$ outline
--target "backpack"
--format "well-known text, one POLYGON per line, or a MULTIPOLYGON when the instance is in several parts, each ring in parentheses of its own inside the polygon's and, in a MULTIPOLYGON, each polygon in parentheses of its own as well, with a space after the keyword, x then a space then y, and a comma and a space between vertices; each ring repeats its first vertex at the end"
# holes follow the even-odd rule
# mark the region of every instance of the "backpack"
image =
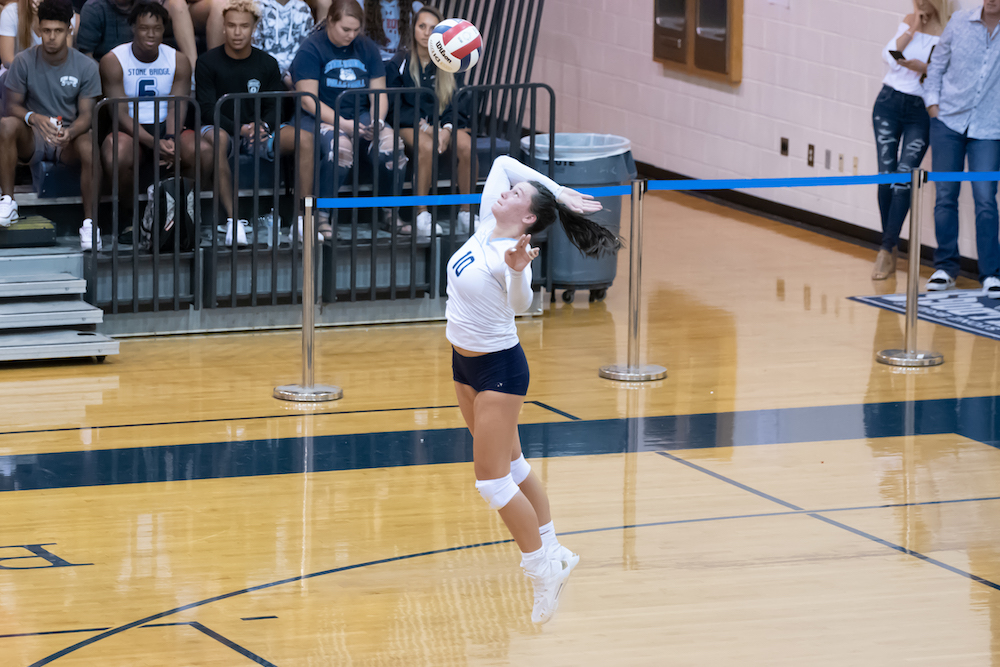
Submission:
MULTIPOLYGON (((159 250, 163 252, 171 252, 174 248, 174 232, 180 233, 180 251, 191 251, 196 245, 194 224, 195 200, 193 180, 181 178, 172 177, 158 182, 158 208, 155 212, 157 219, 159 250), (179 225, 177 219, 177 208, 174 201, 178 179, 180 183, 180 196, 186 205, 181 207, 179 225)), ((154 217, 154 191, 154 183, 147 188, 147 203, 141 222, 141 248, 150 249, 153 241, 154 217)))

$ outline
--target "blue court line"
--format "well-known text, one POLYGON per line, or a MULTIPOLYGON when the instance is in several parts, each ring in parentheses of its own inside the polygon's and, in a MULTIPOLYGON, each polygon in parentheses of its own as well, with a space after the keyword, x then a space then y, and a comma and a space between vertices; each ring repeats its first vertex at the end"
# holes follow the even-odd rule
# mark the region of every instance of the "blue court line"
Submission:
MULTIPOLYGON (((0 431, 0 436, 92 430, 179 425, 275 419, 293 417, 297 418, 314 416, 347 415, 389 412, 447 409, 458 409, 459 405, 444 405, 442 406, 422 406, 340 411, 333 410, 283 414, 187 420, 103 425, 89 425, 43 429, 7 431, 0 431)), ((541 406, 556 412, 557 411, 547 406, 541 406)), ((537 404, 534 400, 525 402, 537 404)))
POLYGON ((0 635, 0 639, 23 637, 48 635, 69 634, 94 632, 98 632, 110 629, 106 627, 100 628, 90 628, 71 630, 47 631, 40 632, 24 633, 0 635))
MULTIPOLYGON (((472 460, 472 439, 466 428, 456 428, 279 438, 9 455, 0 457, 0 492, 256 476, 468 462, 472 460), (312 454, 306 470, 303 453, 308 446, 312 454)), ((762 410, 728 413, 653 416, 640 418, 544 422, 519 425, 524 456, 534 458, 625 453, 639 449, 661 451, 782 444, 951 433, 994 446, 1000 433, 1000 396, 762 410), (630 442, 630 431, 638 421, 643 442, 630 442)))
POLYGON ((664 457, 708 475, 753 494, 770 501, 784 506, 796 511, 802 511, 804 508, 799 507, 741 483, 681 458, 667 452, 659 451, 657 454, 664 457))
POLYGON ((189 626, 195 629, 209 637, 246 657, 256 663, 268 667, 277 667, 277 666, 236 643, 210 629, 199 622, 195 621, 181 622, 150 624, 142 626, 144 628, 154 628, 178 626, 189 626))
POLYGON ((847 525, 833 519, 813 513, 809 516, 862 537, 906 555, 912 556, 931 564, 996 590, 1000 591, 1000 585, 971 573, 960 569, 921 553, 890 542, 866 532, 847 525))
POLYGON ((539 407, 541 407, 556 414, 563 416, 571 420, 576 421, 582 421, 581 417, 578 417, 566 412, 555 408, 539 401, 526 401, 526 403, 531 403, 539 407))
MULTIPOLYGON (((684 179, 647 181, 648 191, 691 191, 841 186, 908 183, 913 179, 909 173, 886 173, 881 174, 849 176, 741 179, 684 179)), ((316 198, 315 203, 316 208, 331 209, 341 209, 420 206, 442 206, 481 203, 481 194, 445 195, 316 198)), ((928 172, 928 180, 932 182, 965 182, 1000 181, 1000 172, 928 172)), ((630 195, 632 190, 630 185, 579 188, 580 192, 598 197, 621 196, 630 195)))
MULTIPOLYGON (((459 409, 459 405, 439 405, 435 406, 425 406, 336 411, 337 410, 268 415, 202 419, 159 422, 136 423, 105 425, 87 425, 67 427, 10 431, 0 431, 0 436, 90 430, 179 425, 275 419, 281 418, 360 414, 448 409, 459 409)), ((538 401, 531 400, 524 403, 535 405, 554 413, 579 422, 580 418, 538 401)))
MULTIPOLYGON (((821 515, 819 511, 806 511, 801 513, 852 533, 899 552, 914 557, 958 575, 994 589, 1000 591, 1000 585, 991 581, 960 569, 921 553, 895 544, 866 532, 835 520, 821 515)), ((770 501, 797 510, 803 510, 795 505, 748 486, 722 474, 717 473, 695 463, 683 459, 666 452, 657 452, 659 455, 674 461, 726 483, 770 501)))
MULTIPOLYGON (((507 539, 439 549, 382 559, 296 576, 235 591, 192 603, 117 627, 108 629, 100 635, 89 638, 32 663, 29 667, 41 667, 100 640, 171 615, 241 595, 322 576, 373 566, 424 557, 491 546, 498 546, 512 543, 513 539, 507 539)), ((594 529, 586 529, 561 533, 563 536, 651 527, 655 527, 740 519, 823 513, 872 509, 889 509, 903 507, 1000 500, 1000 496, 979 498, 892 504, 867 507, 840 508, 823 510, 809 510, 675 520, 637 524, 630 524, 594 529)), ((960 574, 967 575, 974 580, 996 588, 997 584, 947 566, 960 574)), ((874 537, 877 541, 898 550, 902 548, 874 537)), ((166 623, 161 625, 180 625, 188 623, 166 623)), ((28 636, 48 633, 29 633, 21 636, 28 636)), ((56 632, 86 632, 90 630, 56 632)), ((906 551, 910 556, 916 552, 906 551)), ((859 531, 850 530, 866 536, 859 531)))

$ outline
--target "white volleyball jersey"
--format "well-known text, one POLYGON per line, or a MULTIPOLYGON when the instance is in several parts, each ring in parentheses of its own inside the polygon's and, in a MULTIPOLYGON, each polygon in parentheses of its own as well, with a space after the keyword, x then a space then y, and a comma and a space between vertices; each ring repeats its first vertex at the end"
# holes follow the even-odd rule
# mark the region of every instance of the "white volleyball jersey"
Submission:
POLYGON ((530 264, 521 272, 512 272, 504 259, 506 251, 518 242, 514 238, 491 238, 497 223, 491 209, 501 194, 516 184, 525 181, 538 181, 558 196, 562 188, 546 177, 510 157, 502 156, 495 160, 484 187, 480 214, 481 222, 475 233, 450 259, 447 266, 448 295, 446 336, 453 345, 469 351, 487 353, 509 349, 519 343, 514 319, 515 314, 529 309, 532 298, 531 285, 532 273, 530 264))
POLYGON ((454 346, 474 352, 495 352, 516 346, 519 342, 514 319, 516 312, 509 302, 508 289, 523 291, 526 286, 530 294, 531 274, 530 264, 521 274, 511 272, 504 258, 505 252, 516 244, 516 238, 490 238, 495 227, 495 221, 491 219, 489 223, 481 224, 479 229, 449 260, 447 269, 448 293, 446 337, 454 346))
MULTIPOLYGON (((122 68, 125 94, 130 97, 166 96, 171 94, 176 70, 176 50, 166 45, 160 44, 157 59, 150 64, 136 59, 132 49, 132 43, 125 43, 112 49, 122 68)), ((138 103, 138 117, 141 124, 146 125, 156 123, 154 103, 138 103)), ((159 105, 159 123, 166 122, 169 105, 168 101, 161 101, 159 105)), ((136 104, 129 105, 129 113, 134 117, 136 104)))

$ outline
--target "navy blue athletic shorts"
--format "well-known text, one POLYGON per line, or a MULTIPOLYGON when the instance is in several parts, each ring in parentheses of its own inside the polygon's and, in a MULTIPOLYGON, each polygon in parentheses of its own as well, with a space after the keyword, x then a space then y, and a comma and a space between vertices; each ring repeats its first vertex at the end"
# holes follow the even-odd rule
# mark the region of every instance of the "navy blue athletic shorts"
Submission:
POLYGON ((453 379, 457 382, 470 386, 478 392, 489 391, 525 396, 529 385, 530 374, 528 364, 522 348, 520 344, 512 348, 475 357, 464 357, 453 349, 453 379))

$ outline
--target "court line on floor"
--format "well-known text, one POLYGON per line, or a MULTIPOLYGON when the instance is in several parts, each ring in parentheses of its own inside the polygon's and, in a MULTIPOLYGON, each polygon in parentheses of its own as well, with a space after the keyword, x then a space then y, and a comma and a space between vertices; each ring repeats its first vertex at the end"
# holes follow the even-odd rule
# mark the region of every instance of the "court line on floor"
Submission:
MULTIPOLYGON (((249 593, 314 578, 368 567, 424 557, 491 546, 497 546, 513 543, 512 538, 446 548, 387 558, 310 573, 250 587, 191 603, 120 626, 106 629, 99 635, 86 639, 33 663, 28 667, 42 667, 68 654, 101 640, 123 632, 178 613, 249 593)), ((823 513, 962 503, 1000 500, 1000 496, 918 502, 817 510, 801 510, 692 519, 682 519, 563 532, 562 536, 652 527, 658 527, 729 520, 776 517, 803 514, 812 516, 823 513)), ((24 636, 78 632, 87 632, 92 630, 79 630, 31 633, 7 636, 24 636)), ((1000 589, 997 585, 977 577, 976 581, 1000 589)), ((168 623, 162 625, 176 625, 181 623, 168 623)), ((916 552, 905 552, 912 555, 916 552)), ((751 487, 744 487, 752 491, 751 487)))
MULTIPOLYGON (((290 413, 274 415, 216 418, 197 420, 186 420, 166 422, 157 422, 95 426, 85 426, 13 431, 0 431, 0 436, 64 432, 141 427, 181 425, 275 419, 280 418, 337 415, 370 414, 389 412, 397 412, 444 409, 458 409, 459 405, 445 405, 441 406, 406 407, 343 411, 333 411, 290 413)), ((532 400, 524 403, 534 405, 574 421, 582 421, 580 418, 541 402, 532 400)))
POLYGON ((315 416, 361 414, 458 408, 458 405, 446 405, 443 406, 407 407, 344 411, 320 411, 271 415, 220 418, 158 422, 70 427, 59 428, 0 432, 0 436, 11 435, 48 433, 87 430, 113 429, 124 428, 158 426, 164 426, 257 420, 315 416))
POLYGON ((893 543, 863 531, 824 516, 815 510, 806 510, 793 504, 741 483, 724 475, 715 472, 689 461, 668 452, 658 451, 658 455, 681 464, 762 498, 789 508, 801 513, 852 533, 902 553, 919 559, 953 573, 994 589, 1000 591, 1000 584, 996 583, 955 567, 924 554, 893 543))
POLYGON ((247 649, 205 626, 199 622, 195 621, 193 622, 180 622, 172 623, 152 624, 141 626, 145 628, 154 628, 172 626, 190 626, 205 635, 253 661, 254 662, 265 667, 278 667, 275 664, 255 654, 247 649))
POLYGON ((567 418, 573 421, 583 421, 581 418, 561 410, 555 408, 539 401, 531 400, 533 401, 525 401, 525 403, 530 403, 567 418))

